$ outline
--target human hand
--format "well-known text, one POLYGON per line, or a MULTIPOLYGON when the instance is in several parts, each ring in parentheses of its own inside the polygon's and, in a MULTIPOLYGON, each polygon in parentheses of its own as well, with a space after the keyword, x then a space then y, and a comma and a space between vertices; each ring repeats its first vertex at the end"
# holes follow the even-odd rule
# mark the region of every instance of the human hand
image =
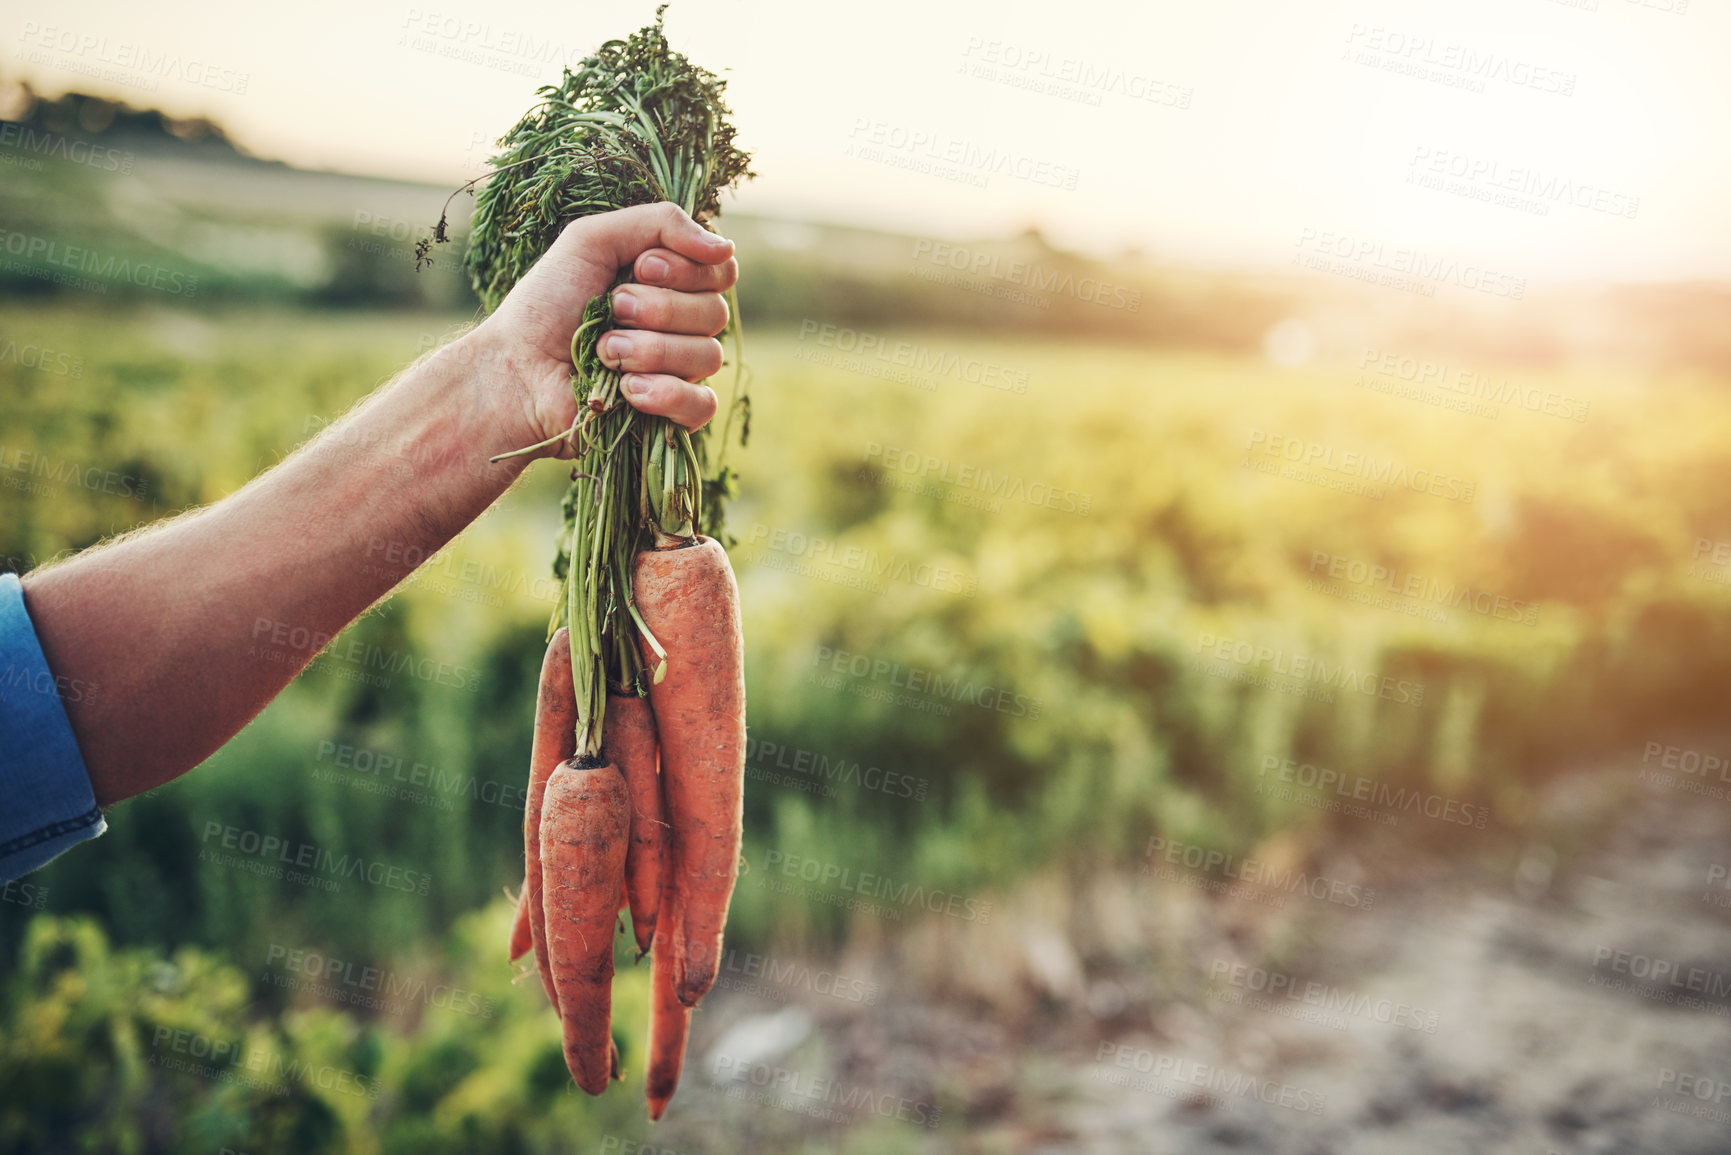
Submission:
MULTIPOLYGON (((620 385, 627 401, 643 412, 665 416, 693 430, 714 416, 717 404, 713 390, 699 382, 720 370, 724 356, 715 336, 725 328, 729 314, 722 293, 733 286, 739 275, 732 242, 709 232, 670 201, 604 213, 574 221, 471 337, 480 340, 499 373, 489 385, 508 450, 552 439, 570 428, 578 412, 570 381, 570 342, 587 302, 610 287, 620 267, 632 266, 633 281, 614 290, 613 311, 622 327, 607 331, 597 348, 605 364, 625 372, 620 385)), ((572 447, 562 441, 547 453, 568 458, 572 447)))

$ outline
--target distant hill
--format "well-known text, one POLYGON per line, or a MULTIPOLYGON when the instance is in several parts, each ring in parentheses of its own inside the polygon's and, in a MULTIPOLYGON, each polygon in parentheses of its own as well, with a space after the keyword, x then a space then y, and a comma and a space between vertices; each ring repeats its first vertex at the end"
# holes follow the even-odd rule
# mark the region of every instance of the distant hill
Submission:
MULTIPOLYGON (((1034 231, 1011 237, 934 237, 734 213, 721 222, 740 247, 742 312, 753 322, 890 327, 914 325, 1084 336, 1231 351, 1258 351, 1283 321, 1322 356, 1361 357, 1367 332, 1400 333, 1401 352, 1534 362, 1580 357, 1693 363, 1731 370, 1731 288, 1721 285, 1594 287, 1529 293, 1517 304, 1438 280, 1408 292, 1364 284, 1353 272, 1296 270, 1291 275, 1206 274, 1139 256, 1106 262, 1056 248, 1034 231)), ((423 183, 305 170, 251 155, 217 123, 175 118, 75 92, 48 100, 15 85, 0 125, 0 294, 98 293, 109 298, 183 298, 203 304, 268 300, 313 307, 354 306, 472 311, 478 305, 460 269, 466 198, 452 205, 453 245, 436 247, 434 268, 415 271, 413 245, 429 233, 452 189, 423 183)))

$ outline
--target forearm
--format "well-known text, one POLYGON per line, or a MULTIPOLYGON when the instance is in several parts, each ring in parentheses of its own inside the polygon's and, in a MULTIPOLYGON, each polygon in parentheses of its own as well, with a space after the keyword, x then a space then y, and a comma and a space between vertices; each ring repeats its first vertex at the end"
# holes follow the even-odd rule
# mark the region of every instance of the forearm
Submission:
POLYGON ((522 471, 526 457, 489 466, 487 457, 518 447, 503 444, 483 402, 488 372, 501 367, 478 330, 413 367, 266 474, 212 506, 29 575, 24 583, 27 605, 50 666, 59 677, 82 680, 96 691, 65 704, 99 803, 107 804, 154 787, 199 764, 253 718, 333 636, 403 579, 414 566, 389 559, 424 558, 442 546, 501 495, 522 471))

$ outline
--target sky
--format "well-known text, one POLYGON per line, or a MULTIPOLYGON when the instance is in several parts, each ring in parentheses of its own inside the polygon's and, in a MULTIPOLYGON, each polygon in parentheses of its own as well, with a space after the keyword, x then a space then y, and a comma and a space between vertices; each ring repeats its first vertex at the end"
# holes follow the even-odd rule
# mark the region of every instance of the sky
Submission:
MULTIPOLYGON (((1383 266, 1403 253, 1454 259, 1530 281, 1731 278, 1731 67, 1731 7, 1722 0, 1247 0, 1034 3, 889 0, 862 6, 766 0, 676 0, 666 18, 673 46, 729 78, 730 104, 758 175, 732 203, 755 214, 886 227, 960 241, 1037 227, 1059 243, 1106 255, 1134 248, 1162 261, 1206 267, 1276 269, 1315 252, 1383 266)), ((307 167, 457 183, 483 172, 488 149, 567 63, 653 19, 654 4, 459 0, 414 4, 312 0, 273 6, 191 0, 14 0, 0 19, 0 74, 53 94, 72 88, 219 121, 249 152, 307 167)))

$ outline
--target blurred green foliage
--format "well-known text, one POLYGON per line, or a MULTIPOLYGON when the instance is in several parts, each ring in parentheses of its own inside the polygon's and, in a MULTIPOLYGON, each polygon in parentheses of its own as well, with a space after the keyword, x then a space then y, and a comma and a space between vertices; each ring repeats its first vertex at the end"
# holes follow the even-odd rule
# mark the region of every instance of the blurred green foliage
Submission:
MULTIPOLYGON (((419 951, 411 970, 369 974, 360 966, 326 967, 329 955, 276 955, 247 961, 186 945, 169 953, 147 948, 116 949, 91 918, 32 918, 4 989, 5 1034, 0 1039, 0 1151, 95 1150, 120 1152, 334 1151, 439 1153, 595 1149, 603 1137, 632 1127, 638 1106, 628 1094, 583 1102, 567 1084, 556 1019, 514 988, 499 951, 511 908, 500 903, 458 919, 419 951), (380 1010, 355 1014, 320 999, 358 1000, 380 1010)), ((618 982, 622 1058, 640 1066, 641 1035, 633 1027, 646 1001, 646 976, 629 970, 618 982)))
MULTIPOLYGON (((762 886, 772 850, 990 901, 1032 871, 1131 868, 1152 833, 1241 853, 1278 831, 1319 841, 1345 820, 1256 792, 1262 759, 1292 757, 1490 807, 1509 826, 1531 822, 1535 782, 1600 748, 1715 716, 1731 602, 1694 559, 1697 539, 1731 540, 1726 404, 1716 380, 1569 367, 1514 376, 1589 404, 1582 424, 1506 408, 1492 422, 1356 387, 1350 365, 1279 369, 1249 358, 912 330, 885 331, 949 364, 992 363, 1026 392, 971 383, 960 369, 901 384, 874 358, 851 363, 814 331, 757 328, 747 341, 759 407, 734 528, 746 616, 753 753, 748 766, 747 861, 729 933, 740 949, 822 950, 849 934, 847 913, 762 886), (1243 467, 1255 430, 1382 455, 1476 482, 1471 504, 1396 489, 1373 501, 1243 467), (1204 634, 1338 661, 1425 687, 1422 708, 1336 689, 1333 702, 1246 686, 1196 667, 1204 634), (1533 603, 1533 625, 1455 609, 1442 621, 1349 602, 1306 586, 1319 551, 1533 603), (852 765, 893 772, 919 791, 874 787, 852 765)), ((592 1103, 568 1089, 551 1014, 503 961, 507 887, 520 881, 520 789, 550 587, 544 582, 563 471, 544 466, 344 637, 232 743, 191 776, 112 810, 110 832, 32 876, 47 910, 0 903, 0 1150, 66 1145, 132 1150, 592 1150, 576 1136, 645 1133, 636 1083, 592 1103), (281 985, 292 950, 479 994, 496 1009, 490 1018, 425 1006, 392 1013, 281 985), (425 895, 345 878, 334 891, 234 867, 226 841, 252 832, 430 875, 425 895), (249 1085, 160 1067, 162 1028, 235 1043, 239 1054, 350 1073, 377 1099, 294 1078, 249 1085), (473 690, 401 674, 366 685, 339 652, 350 640, 471 670, 473 690)), ((169 311, 52 305, 9 308, 0 339, 76 353, 76 367, 0 357, 0 553, 18 570, 237 489, 459 323, 450 314, 169 311)), ((628 1055, 643 1021, 639 974, 625 966, 616 1021, 628 1055)))

